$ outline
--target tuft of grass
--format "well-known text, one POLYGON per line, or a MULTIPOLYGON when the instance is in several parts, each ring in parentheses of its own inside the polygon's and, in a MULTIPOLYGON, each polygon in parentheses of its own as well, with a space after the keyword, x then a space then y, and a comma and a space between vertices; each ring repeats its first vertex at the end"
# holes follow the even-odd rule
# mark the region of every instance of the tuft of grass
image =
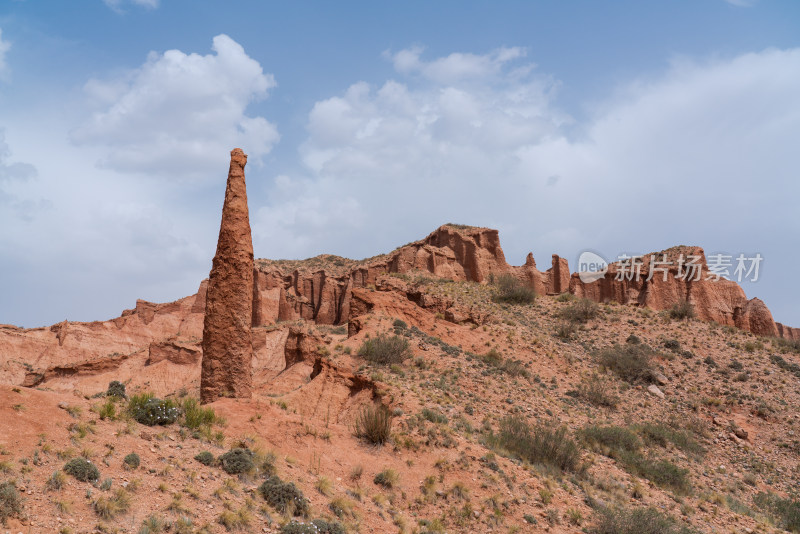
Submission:
POLYGON ((493 298, 494 302, 503 303, 525 305, 531 304, 535 301, 536 295, 532 287, 528 286, 522 281, 509 274, 501 274, 494 279, 495 292, 493 298))
POLYGON ((101 420, 107 419, 112 421, 117 419, 117 414, 116 405, 114 399, 108 399, 105 403, 101 404, 97 409, 97 413, 101 420))
POLYGON ((354 508, 355 504, 350 500, 344 497, 337 497, 332 499, 328 507, 335 516, 341 519, 355 518, 356 516, 354 508))
POLYGON ((110 519, 128 511, 130 507, 130 498, 128 493, 124 489, 120 488, 115 491, 113 495, 109 497, 103 496, 98 497, 91 505, 97 515, 103 519, 110 519))
POLYGON ((573 392, 568 392, 569 395, 575 396, 595 406, 601 407, 616 408, 619 403, 620 399, 616 392, 616 388, 612 382, 598 374, 594 374, 582 381, 579 388, 573 392))
POLYGON ((374 483, 388 489, 395 487, 399 480, 399 474, 393 469, 388 468, 376 474, 373 480, 374 483))
POLYGON ((324 476, 320 476, 315 485, 316 489, 324 496, 329 497, 333 494, 333 484, 331 480, 324 476))
POLYGON ((205 408, 200 405, 198 400, 191 397, 186 397, 181 404, 183 415, 181 425, 192 430, 197 430, 204 426, 209 427, 215 425, 220 425, 224 423, 224 419, 216 415, 214 408, 205 408))
POLYGON ((393 415, 387 406, 381 404, 377 405, 368 405, 361 409, 356 417, 355 424, 355 436, 373 445, 383 445, 390 438, 393 420, 393 415))
POLYGON ((651 358, 655 353, 651 348, 644 344, 629 344, 623 345, 615 344, 600 351, 597 355, 597 359, 602 366, 610 370, 629 383, 651 383, 655 381, 656 370, 651 358))
POLYGON ((168 523, 159 516, 155 515, 151 515, 144 520, 137 534, 156 534, 167 531, 169 527, 168 523))
POLYGON ((485 438, 487 445, 532 464, 549 466, 564 471, 579 472, 580 450, 576 442, 567 435, 567 429, 562 426, 541 424, 531 427, 523 417, 518 415, 510 415, 503 418, 499 424, 499 429, 497 433, 489 433, 485 438))
POLYGON ((243 506, 236 511, 230 510, 226 510, 222 512, 218 518, 218 522, 222 525, 229 531, 234 531, 249 530, 250 523, 252 522, 252 515, 250 511, 246 506, 243 506))
POLYGON ((60 490, 63 486, 66 480, 65 474, 61 471, 54 471, 47 481, 45 486, 47 490, 54 490, 52 491, 60 490))
POLYGON ((366 360, 374 363, 387 365, 394 364, 400 364, 412 355, 408 340, 404 337, 396 335, 389 336, 382 334, 372 338, 365 340, 357 352, 358 356, 366 360))

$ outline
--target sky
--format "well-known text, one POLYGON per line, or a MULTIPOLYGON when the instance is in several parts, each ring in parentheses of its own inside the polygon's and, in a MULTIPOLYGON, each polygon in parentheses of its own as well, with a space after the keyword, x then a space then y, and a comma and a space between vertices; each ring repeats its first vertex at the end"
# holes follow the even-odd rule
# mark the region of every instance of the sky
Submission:
POLYGON ((509 263, 520 265, 531 251, 543 271, 554 253, 567 258, 573 270, 582 251, 592 251, 611 261, 622 255, 646 254, 682 244, 702 246, 708 255, 762 257, 757 279, 742 282, 748 297, 764 299, 777 321, 800 327, 795 268, 800 262, 798 200, 800 196, 800 3, 792 0, 522 1, 293 2, 178 0, 1 0, 0 5, 0 323, 36 328, 63 320, 105 320, 135 306, 136 298, 165 303, 193 293, 209 272, 216 245, 230 149, 241 146, 249 156, 246 171, 255 256, 266 258, 304 258, 327 252, 358 259, 388 252, 449 222, 497 228, 509 263))

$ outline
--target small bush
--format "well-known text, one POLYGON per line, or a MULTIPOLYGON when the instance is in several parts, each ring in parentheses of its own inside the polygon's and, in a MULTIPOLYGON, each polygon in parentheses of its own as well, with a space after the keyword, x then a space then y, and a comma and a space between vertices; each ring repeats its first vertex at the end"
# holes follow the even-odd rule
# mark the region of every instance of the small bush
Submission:
POLYGON ((100 473, 97 467, 89 461, 81 457, 73 459, 66 463, 63 469, 65 472, 80 481, 87 482, 93 482, 99 479, 100 473))
POLYGON ((231 510, 224 510, 218 518, 218 522, 222 525, 229 531, 249 530, 249 526, 252 520, 250 510, 244 506, 235 511, 231 510))
POLYGON ((217 416, 213 408, 203 408, 196 398, 188 397, 182 402, 181 406, 183 413, 183 418, 181 425, 192 430, 197 430, 204 426, 209 427, 215 424, 220 424, 223 420, 217 416))
POLYGON ((8 518, 22 515, 23 510, 21 497, 14 483, 8 481, 0 483, 0 523, 5 525, 8 518))
POLYGON ((124 457, 123 462, 125 468, 128 469, 134 470, 138 468, 140 464, 140 456, 136 453, 130 453, 124 457))
POLYGON ((755 505, 771 515, 775 521, 776 525, 785 530, 796 533, 800 531, 800 501, 789 499, 784 499, 772 493, 759 492, 754 498, 755 505))
POLYGON ((126 392, 126 388, 124 384, 118 381, 113 381, 109 383, 108 388, 106 392, 106 396, 122 398, 122 399, 127 398, 126 392))
POLYGON ((383 335, 365 340, 356 354, 370 362, 381 364, 399 364, 412 356, 408 340, 403 337, 395 335, 391 336, 383 335))
POLYGON ((229 474, 236 474, 249 472, 254 469, 253 452, 248 449, 240 448, 235 448, 219 456, 219 461, 223 470, 229 474))
POLYGON ((623 345, 616 344, 611 347, 602 350, 598 353, 597 358, 600 364, 610 370, 629 383, 643 382, 648 383, 654 382, 656 370, 652 363, 651 359, 654 352, 651 348, 644 344, 633 345, 629 344, 623 345))
POLYGON ((128 411, 135 421, 150 426, 171 424, 175 422, 180 414, 180 410, 171 399, 163 400, 156 398, 151 393, 143 393, 131 397, 128 406, 128 411))
POLYGON ((438 411, 426 408, 421 411, 423 418, 433 423, 443 424, 447 424, 448 419, 445 415, 438 411))
POLYGON ((213 454, 207 451, 203 451, 199 453, 193 458, 202 464, 207 466, 211 466, 216 463, 216 459, 213 454))
POLYGON ((388 489, 392 488, 396 485, 399 480, 399 476, 397 472, 392 469, 385 469, 374 476, 373 482, 378 485, 382 486, 388 489))
POLYGON ((693 305, 686 300, 682 300, 674 305, 669 311, 669 318, 676 320, 687 320, 695 317, 695 313, 693 305))
POLYGON ((559 312, 559 316, 568 321, 575 323, 585 323, 592 319, 596 318, 599 313, 599 306, 594 302, 585 298, 581 298, 559 312))
POLYGON ((514 304, 532 304, 535 300, 536 295, 534 289, 527 286, 520 280, 509 274, 502 274, 495 279, 494 283, 496 287, 494 298, 495 302, 514 304))
POLYGON ((498 433, 488 435, 487 440, 489 445, 503 450, 514 456, 533 464, 539 464, 554 467, 564 471, 579 471, 580 451, 578 445, 567 434, 567 428, 541 424, 531 428, 522 416, 511 415, 505 417, 500 421, 498 433))
POLYGON ((63 486, 65 482, 65 476, 63 472, 59 471, 54 471, 48 479, 46 483, 46 489, 55 491, 56 490, 60 490, 63 486))
POLYGON ((270 476, 258 488, 259 492, 267 502, 281 514, 300 516, 307 516, 309 511, 309 502, 304 496, 302 492, 291 482, 285 482, 276 476, 270 476))
POLYGON ((572 339, 577 332, 577 327, 574 323, 567 321, 562 321, 564 322, 559 322, 556 326, 554 333, 555 336, 563 341, 568 341, 572 339))
POLYGON ((610 381, 598 375, 595 374, 582 381, 580 386, 577 391, 578 397, 595 406, 614 408, 618 405, 620 399, 615 393, 616 388, 610 381))
POLYGON ((599 512, 599 516, 595 525, 588 530, 592 534, 691 534, 691 530, 684 526, 679 526, 674 519, 664 515, 654 508, 601 508, 599 512))
POLYGON ((636 451, 640 448, 641 443, 637 435, 625 427, 613 426, 596 426, 592 425, 584 428, 580 433, 581 437, 588 443, 593 446, 605 450, 604 454, 609 455, 607 452, 622 450, 631 452, 636 451))
POLYGON ((363 408, 356 417, 355 424, 355 435, 371 444, 378 445, 382 445, 390 438, 393 419, 393 416, 389 408, 382 404, 376 405, 368 405, 363 408))
POLYGON ((116 405, 113 399, 109 399, 104 403, 97 409, 97 413, 101 420, 109 419, 110 420, 115 420, 117 415, 116 410, 116 405))
POLYGON ((635 427, 647 442, 666 447, 670 443, 687 453, 696 454, 702 454, 705 452, 703 447, 692 437, 688 433, 665 424, 651 423, 644 423, 635 427))

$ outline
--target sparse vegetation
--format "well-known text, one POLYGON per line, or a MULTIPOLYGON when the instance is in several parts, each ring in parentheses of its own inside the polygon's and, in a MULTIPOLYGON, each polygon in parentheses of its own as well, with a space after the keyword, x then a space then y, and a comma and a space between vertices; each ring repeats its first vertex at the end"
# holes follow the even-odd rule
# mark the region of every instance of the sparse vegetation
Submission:
POLYGON ((123 458, 123 464, 127 470, 128 469, 134 470, 138 468, 140 464, 140 458, 138 454, 134 453, 130 453, 123 458))
POLYGON ((280 513, 289 516, 307 516, 309 512, 309 503, 301 491, 291 482, 285 482, 276 476, 270 476, 259 486, 258 491, 267 502, 280 513))
POLYGON ((399 480, 399 474, 395 470, 391 469, 386 469, 376 474, 373 480, 374 483, 388 489, 392 489, 396 485, 399 480))
POLYGON ((365 340, 357 352, 359 356, 370 362, 385 365, 396 364, 400 364, 407 359, 412 356, 408 340, 404 337, 396 335, 389 336, 382 333, 381 335, 365 340))
POLYGON ((375 445, 381 445, 388 441, 391 434, 393 416, 388 407, 382 404, 376 405, 368 405, 362 408, 356 417, 355 424, 355 435, 369 443, 375 445))
POLYGON ((216 459, 213 454, 207 451, 203 451, 199 453, 193 458, 202 464, 208 466, 214 465, 216 463, 216 459))
POLYGON ((6 481, 0 484, 0 524, 5 525, 8 518, 20 516, 23 512, 22 499, 14 483, 6 481))
POLYGON ((116 516, 127 512, 130 507, 130 496, 125 490, 120 488, 115 491, 112 496, 101 496, 92 502, 92 507, 97 515, 104 519, 110 519, 116 516))
POLYGON ((562 471, 579 471, 580 450, 575 441, 568 436, 566 427, 558 425, 537 424, 534 428, 530 426, 523 417, 516 415, 510 415, 503 418, 499 424, 499 431, 495 434, 490 433, 486 437, 486 441, 489 446, 531 463, 554 467, 562 471))
POLYGON ((654 381, 656 370, 652 362, 653 350, 645 344, 627 344, 623 345, 616 344, 600 351, 597 355, 597 359, 602 366, 610 370, 629 383, 650 383, 654 381))
POLYGON ((253 458, 253 451, 243 448, 234 448, 219 457, 219 462, 223 470, 229 474, 237 474, 249 472, 255 468, 255 464, 253 458))
POLYGON ((180 409, 171 399, 163 400, 156 398, 150 393, 135 394, 130 398, 127 410, 133 419, 142 424, 150 426, 161 425, 167 425, 175 422, 180 414, 180 409))
POLYGON ((559 316, 568 321, 574 323, 585 323, 597 317, 599 313, 599 307, 595 302, 585 298, 582 298, 575 301, 564 309, 560 311, 559 316))
POLYGON ((527 286, 524 282, 509 274, 502 274, 494 278, 495 293, 494 300, 500 303, 517 304, 524 305, 531 304, 535 301, 536 295, 532 287, 527 286))
POLYGON ((100 473, 97 467, 88 460, 82 457, 74 458, 66 463, 63 469, 68 474, 80 481, 89 482, 93 482, 99 479, 100 473))
POLYGON ((670 318, 676 320, 686 320, 691 319, 695 317, 695 312, 694 307, 690 302, 683 300, 673 305, 670 309, 668 313, 670 318))
POLYGON ((785 530, 791 532, 796 533, 800 532, 800 501, 794 500, 790 498, 782 498, 772 493, 768 493, 760 492, 754 498, 754 504, 770 515, 773 519, 776 525, 785 530))
POLYGON ((684 526, 678 525, 676 521, 653 508, 601 508, 599 512, 596 524, 588 530, 592 534, 692 534, 691 530, 684 526))

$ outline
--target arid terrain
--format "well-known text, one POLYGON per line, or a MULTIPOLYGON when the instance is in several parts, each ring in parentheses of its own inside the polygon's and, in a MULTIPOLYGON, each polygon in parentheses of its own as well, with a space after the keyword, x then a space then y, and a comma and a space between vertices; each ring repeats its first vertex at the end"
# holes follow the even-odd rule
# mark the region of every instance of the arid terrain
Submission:
POLYGON ((446 224, 424 239, 362 262, 327 255, 303 261, 254 261, 252 399, 222 398, 199 408, 203 326, 207 282, 196 294, 169 304, 139 303, 116 319, 91 323, 64 322, 45 329, 0 328, 0 533, 298 532, 457 533, 465 532, 728 533, 799 531, 800 355, 797 331, 774 322, 761 300, 748 300, 734 282, 651 282, 637 285, 614 281, 615 265, 603 279, 586 285, 555 255, 549 270, 539 272, 532 256, 520 268, 507 265, 495 230, 446 224), (149 393, 164 401, 151 420, 141 414, 149 393))

